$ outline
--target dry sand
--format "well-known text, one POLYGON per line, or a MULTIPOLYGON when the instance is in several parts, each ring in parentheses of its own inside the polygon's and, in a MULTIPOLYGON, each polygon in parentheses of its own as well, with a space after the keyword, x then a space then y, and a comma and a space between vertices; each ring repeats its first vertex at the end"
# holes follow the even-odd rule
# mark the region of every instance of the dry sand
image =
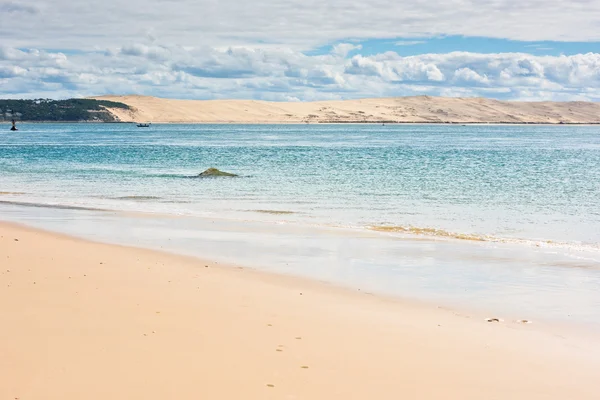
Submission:
POLYGON ((446 98, 425 96, 335 101, 307 102, 274 102, 243 100, 178 100, 129 95, 130 96, 103 96, 94 98, 121 102, 130 106, 133 110, 109 109, 113 114, 124 122, 207 123, 300 123, 367 122, 380 123, 384 122, 447 123, 581 123, 585 124, 600 123, 600 103, 586 102, 511 102, 480 98, 446 98))
POLYGON ((391 300, 315 282, 265 274, 242 268, 138 249, 95 243, 0 223, 0 400, 186 399, 461 399, 579 399, 600 399, 600 358, 593 340, 587 341, 568 335, 559 336, 536 325, 520 325, 510 322, 492 323, 431 306, 391 300))

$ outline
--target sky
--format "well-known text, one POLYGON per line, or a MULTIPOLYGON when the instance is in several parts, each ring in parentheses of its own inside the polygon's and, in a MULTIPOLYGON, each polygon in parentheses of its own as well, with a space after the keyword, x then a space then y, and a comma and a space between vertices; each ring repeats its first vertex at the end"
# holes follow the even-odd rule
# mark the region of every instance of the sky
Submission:
POLYGON ((600 101, 600 0, 447 0, 443 2, 431 0, 285 0, 103 0, 99 2, 56 0, 0 0, 0 98, 64 98, 111 94, 134 94, 187 99, 249 99, 283 101, 303 101, 426 95, 460 97, 486 97, 504 100, 600 101))

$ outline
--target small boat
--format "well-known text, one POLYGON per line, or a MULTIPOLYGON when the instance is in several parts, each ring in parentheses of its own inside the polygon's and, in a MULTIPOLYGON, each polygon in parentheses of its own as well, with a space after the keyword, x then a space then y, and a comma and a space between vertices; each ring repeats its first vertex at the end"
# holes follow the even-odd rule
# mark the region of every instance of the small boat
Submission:
POLYGON ((137 127, 143 128, 144 127, 150 127, 151 124, 149 123, 137 123, 137 127))

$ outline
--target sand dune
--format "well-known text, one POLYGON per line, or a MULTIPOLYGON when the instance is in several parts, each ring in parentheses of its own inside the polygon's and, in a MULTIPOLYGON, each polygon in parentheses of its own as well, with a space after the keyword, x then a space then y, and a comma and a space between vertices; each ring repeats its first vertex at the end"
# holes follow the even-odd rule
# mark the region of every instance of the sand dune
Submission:
POLYGON ((576 123, 582 124, 600 123, 600 103, 586 102, 511 102, 480 98, 448 98, 424 96, 336 101, 304 102, 274 102, 247 100, 178 100, 141 96, 128 95, 126 96, 103 96, 94 98, 122 102, 132 107, 133 111, 110 109, 111 112, 123 122, 143 121, 179 123, 335 123, 343 122, 350 123, 374 122, 427 123, 576 123))

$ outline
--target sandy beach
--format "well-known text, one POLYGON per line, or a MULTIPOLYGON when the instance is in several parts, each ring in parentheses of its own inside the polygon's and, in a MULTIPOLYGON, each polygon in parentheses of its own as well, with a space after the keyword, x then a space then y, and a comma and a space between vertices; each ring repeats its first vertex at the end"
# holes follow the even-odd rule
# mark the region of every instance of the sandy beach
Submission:
POLYGON ((94 243, 4 223, 0 224, 0 321, 0 356, 0 399, 276 399, 404 399, 597 399, 600 394, 597 384, 600 364, 597 341, 554 331, 535 324, 524 325, 513 321, 489 323, 479 316, 471 316, 435 306, 389 299, 321 283, 264 273, 237 266, 218 265, 211 261, 125 247, 94 243))
POLYGON ((132 95, 92 97, 99 100, 109 100, 127 104, 131 109, 108 109, 112 114, 122 122, 191 123, 407 123, 485 123, 518 124, 526 123, 537 124, 600 124, 600 104, 592 102, 528 102, 504 101, 482 98, 453 98, 424 96, 389 98, 378 98, 336 101, 296 102, 274 102, 250 100, 181 100, 132 95))

